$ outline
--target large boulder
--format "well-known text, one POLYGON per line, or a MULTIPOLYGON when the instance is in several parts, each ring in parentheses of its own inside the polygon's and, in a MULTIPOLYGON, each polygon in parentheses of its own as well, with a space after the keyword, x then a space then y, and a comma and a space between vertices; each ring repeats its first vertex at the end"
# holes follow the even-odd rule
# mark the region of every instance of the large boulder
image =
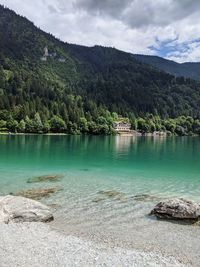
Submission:
POLYGON ((13 196, 9 195, 4 197, 0 197, 0 222, 8 223, 12 222, 16 223, 21 222, 48 222, 52 220, 53 220, 53 216, 51 212, 50 208, 34 200, 18 196, 13 196))
POLYGON ((200 204, 196 203, 195 202, 180 198, 174 198, 176 199, 172 199, 158 203, 155 207, 151 212, 151 214, 153 214, 157 217, 163 219, 167 219, 196 221, 200 220, 200 204))

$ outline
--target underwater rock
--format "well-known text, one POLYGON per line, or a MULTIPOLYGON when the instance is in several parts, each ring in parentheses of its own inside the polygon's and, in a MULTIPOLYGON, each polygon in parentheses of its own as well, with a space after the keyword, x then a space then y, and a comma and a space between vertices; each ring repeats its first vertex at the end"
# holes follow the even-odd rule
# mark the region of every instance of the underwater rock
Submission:
POLYGON ((114 200, 125 201, 126 199, 126 195, 124 193, 114 190, 110 190, 108 191, 100 191, 97 193, 98 195, 99 196, 94 199, 93 198, 93 202, 96 202, 97 203, 101 201, 109 199, 114 200))
POLYGON ((106 196, 104 197, 110 198, 114 198, 119 196, 126 195, 123 193, 118 191, 112 190, 108 191, 100 191, 97 193, 106 196))
POLYGON ((56 182, 61 180, 62 177, 63 179, 63 175, 61 174, 58 174, 54 175, 45 175, 34 177, 31 178, 27 180, 27 183, 32 183, 47 182, 56 182))
POLYGON ((8 195, 4 197, 0 197, 0 222, 8 223, 12 222, 16 223, 27 222, 48 222, 54 220, 53 215, 51 212, 50 208, 34 200, 25 198, 24 197, 8 195))
POLYGON ((93 199, 92 202, 98 203, 105 200, 107 198, 103 197, 97 197, 93 199))
POLYGON ((32 189, 24 190, 14 193, 12 193, 12 195, 17 196, 21 196, 27 198, 33 199, 35 200, 39 200, 43 198, 46 198, 55 193, 61 190, 63 190, 59 187, 54 187, 52 188, 36 188, 32 189))
POLYGON ((146 202, 151 201, 155 201, 161 199, 159 197, 155 195, 145 194, 138 194, 140 195, 136 195, 132 197, 134 199, 138 201, 148 201, 146 202))
POLYGON ((61 205, 54 203, 50 204, 47 205, 47 206, 55 210, 61 207, 61 205))
POLYGON ((182 220, 191 221, 198 221, 200 218, 200 204, 196 203, 193 201, 188 200, 181 198, 174 198, 176 199, 172 199, 158 203, 155 207, 151 212, 151 214, 152 214, 159 218, 164 219, 182 220))

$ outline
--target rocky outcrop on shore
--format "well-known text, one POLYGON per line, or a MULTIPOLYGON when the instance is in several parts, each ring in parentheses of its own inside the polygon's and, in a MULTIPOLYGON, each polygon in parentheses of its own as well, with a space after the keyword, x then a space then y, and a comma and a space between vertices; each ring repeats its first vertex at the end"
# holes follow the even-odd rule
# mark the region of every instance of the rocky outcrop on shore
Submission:
POLYGON ((151 214, 161 219, 169 219, 186 221, 190 221, 192 222, 200 220, 200 204, 193 201, 188 200, 181 198, 174 198, 176 199, 172 199, 164 201, 163 201, 157 204, 151 212, 151 214))
POLYGON ((6 195, 8 196, 0 197, 0 223, 8 223, 12 222, 16 223, 21 222, 48 222, 53 220, 54 218, 50 208, 34 200, 18 196, 16 196, 6 195))

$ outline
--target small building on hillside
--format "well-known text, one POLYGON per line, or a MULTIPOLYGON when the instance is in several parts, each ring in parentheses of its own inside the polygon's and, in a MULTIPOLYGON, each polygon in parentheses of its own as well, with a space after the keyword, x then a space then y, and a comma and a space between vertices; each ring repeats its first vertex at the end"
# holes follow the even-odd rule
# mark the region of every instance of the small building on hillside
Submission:
POLYGON ((41 56, 41 61, 47 61, 47 57, 43 56, 42 58, 41 56))
POLYGON ((131 130, 131 124, 127 122, 119 121, 117 121, 113 123, 113 125, 114 129, 118 132, 130 132, 131 130))
POLYGON ((66 60, 64 57, 60 57, 58 60, 58 61, 63 63, 67 61, 66 60))
POLYGON ((49 57, 52 58, 56 58, 57 54, 56 52, 52 52, 54 53, 49 53, 49 57))

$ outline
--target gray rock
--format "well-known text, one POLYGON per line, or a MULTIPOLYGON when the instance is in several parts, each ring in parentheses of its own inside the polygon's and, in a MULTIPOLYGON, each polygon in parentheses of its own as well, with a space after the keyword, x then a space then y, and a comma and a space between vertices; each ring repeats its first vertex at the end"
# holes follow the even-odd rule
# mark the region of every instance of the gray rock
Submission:
POLYGON ((176 199, 172 199, 158 203, 155 207, 151 212, 151 214, 153 214, 157 217, 163 219, 185 220, 198 221, 200 218, 200 204, 196 203, 195 202, 180 198, 174 198, 176 199))
POLYGON ((48 222, 52 220, 53 220, 53 216, 51 212, 50 208, 34 200, 18 196, 16 196, 6 195, 8 196, 0 197, 0 222, 8 223, 12 222, 16 223, 21 222, 48 222))

